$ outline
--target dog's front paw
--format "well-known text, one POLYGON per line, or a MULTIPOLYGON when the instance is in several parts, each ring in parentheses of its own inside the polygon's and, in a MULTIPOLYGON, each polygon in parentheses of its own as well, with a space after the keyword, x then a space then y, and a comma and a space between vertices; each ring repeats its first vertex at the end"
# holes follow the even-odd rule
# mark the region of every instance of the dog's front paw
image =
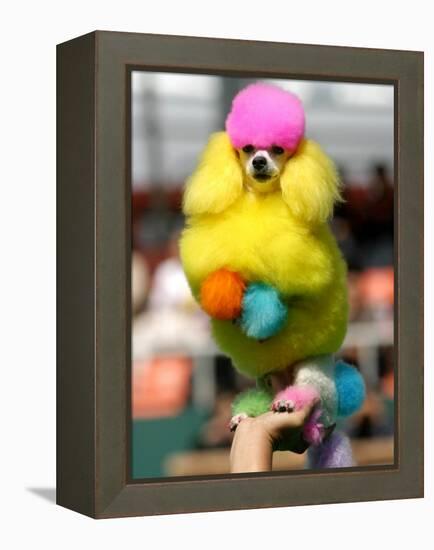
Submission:
POLYGON ((293 412, 295 409, 295 405, 293 401, 292 400, 282 399, 278 399, 273 402, 271 406, 271 410, 274 412, 293 412))
POLYGON ((244 413, 240 413, 233 416, 230 421, 228 426, 230 430, 231 431, 235 431, 236 429, 243 419, 248 418, 248 415, 244 413))
POLYGON ((320 396, 316 388, 309 386, 301 386, 293 385, 285 388, 277 393, 274 400, 273 405, 281 401, 292 402, 293 406, 293 411, 297 411, 304 408, 319 402, 320 396))

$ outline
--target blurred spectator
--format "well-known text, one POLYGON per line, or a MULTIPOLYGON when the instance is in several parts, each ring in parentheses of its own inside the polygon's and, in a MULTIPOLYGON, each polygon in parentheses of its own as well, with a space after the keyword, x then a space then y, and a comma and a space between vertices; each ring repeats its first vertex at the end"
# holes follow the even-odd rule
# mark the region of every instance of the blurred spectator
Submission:
POLYGON ((168 256, 155 269, 151 282, 148 300, 147 309, 137 316, 133 325, 133 356, 135 360, 147 358, 154 353, 197 353, 209 346, 210 341, 209 330, 209 320, 194 301, 179 259, 178 246, 179 232, 174 232, 171 237, 167 248, 168 256))
POLYGON ((169 309, 174 310, 196 311, 197 307, 194 301, 183 270, 179 257, 178 245, 179 237, 179 231, 172 234, 168 246, 168 251, 169 257, 161 262, 157 267, 154 273, 152 285, 149 296, 149 308, 153 310, 169 309))
POLYGON ((384 397, 379 391, 368 390, 365 401, 361 409, 352 417, 348 421, 348 425, 347 429, 352 437, 361 438, 370 438, 384 436, 391 436, 394 432, 394 421, 393 408, 389 406, 388 399, 384 397))
POLYGON ((393 213, 394 193, 392 184, 384 164, 377 164, 373 169, 373 173, 368 185, 345 185, 343 194, 344 202, 336 208, 336 217, 346 220, 349 226, 352 237, 359 248, 358 259, 360 268, 390 265, 393 263, 393 213))
POLYGON ((356 272, 349 271, 347 276, 348 290, 349 312, 349 318, 350 322, 358 320, 362 318, 363 314, 363 300, 360 292, 360 288, 359 284, 360 274, 356 272))
POLYGON ((380 320, 393 318, 394 294, 394 275, 392 266, 382 268, 373 268, 365 270, 360 276, 358 282, 359 291, 364 310, 363 316, 365 320, 380 320))
POLYGON ((139 253, 133 250, 132 255, 131 286, 132 288, 132 306, 133 314, 135 314, 142 309, 145 304, 149 287, 149 271, 144 257, 139 253))
POLYGON ((162 356, 135 362, 133 372, 132 410, 134 418, 145 418, 173 416, 179 413, 186 406, 190 391, 190 379, 192 367, 192 360, 186 357, 170 356, 166 357, 162 356))
POLYGON ((360 270, 362 262, 361 252, 352 232, 350 224, 344 217, 336 215, 332 221, 332 230, 335 236, 339 246, 346 261, 347 265, 349 271, 360 270))

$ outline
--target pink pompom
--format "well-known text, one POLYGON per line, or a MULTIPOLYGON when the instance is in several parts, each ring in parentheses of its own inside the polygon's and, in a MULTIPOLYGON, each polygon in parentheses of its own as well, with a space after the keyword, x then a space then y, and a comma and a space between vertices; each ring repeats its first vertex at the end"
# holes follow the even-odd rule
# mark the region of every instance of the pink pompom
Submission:
POLYGON ((319 445, 322 441, 325 433, 323 424, 318 422, 322 413, 321 409, 315 409, 305 424, 303 428, 303 437, 305 441, 313 445, 319 445))
POLYGON ((262 83, 256 83, 248 86, 239 92, 233 100, 232 109, 226 120, 226 129, 232 144, 236 148, 241 148, 249 144, 261 150, 276 145, 292 152, 296 149, 304 134, 305 126, 305 119, 303 107, 300 100, 293 94, 278 87, 262 83))

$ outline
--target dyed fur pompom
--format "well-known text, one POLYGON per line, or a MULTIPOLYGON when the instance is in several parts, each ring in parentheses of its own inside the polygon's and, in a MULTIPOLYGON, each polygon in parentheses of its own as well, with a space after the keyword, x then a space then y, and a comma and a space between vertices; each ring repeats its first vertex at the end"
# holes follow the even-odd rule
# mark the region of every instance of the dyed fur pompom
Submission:
POLYGON ((321 409, 315 409, 311 415, 306 422, 303 428, 303 436, 306 441, 311 444, 315 446, 319 445, 322 441, 325 433, 324 426, 320 421, 320 418, 322 413, 321 409))
POLYGON ((250 417, 255 417, 260 415, 269 410, 270 404, 273 396, 266 390, 255 388, 247 390, 237 396, 232 404, 232 415, 245 414, 250 417))
POLYGON ((309 449, 308 454, 308 467, 316 469, 331 468, 337 468, 350 467, 355 465, 350 442, 347 436, 338 431, 334 431, 320 446, 314 446, 309 449))
POLYGON ((244 288, 245 284, 242 278, 238 274, 226 269, 221 269, 210 274, 205 280, 202 285, 200 298, 202 307, 211 317, 222 320, 228 320, 237 318, 240 314, 244 288))
POLYGON ((241 326, 243 330, 248 337, 260 340, 269 338, 274 335, 282 329, 287 318, 287 307, 280 299, 278 292, 272 287, 263 283, 251 283, 245 292, 242 304, 242 313, 241 326))
POLYGON ((291 151, 295 150, 304 134, 305 124, 304 110, 300 100, 293 94, 278 87, 263 83, 256 83, 248 86, 239 92, 233 101, 231 110, 226 121, 226 128, 234 148, 240 148, 250 143, 258 148, 267 148, 273 145, 279 145, 291 151))
POLYGON ((362 376, 356 368, 342 361, 337 361, 335 368, 335 381, 338 397, 338 416, 349 416, 358 410, 362 405, 365 398, 365 385, 362 376))

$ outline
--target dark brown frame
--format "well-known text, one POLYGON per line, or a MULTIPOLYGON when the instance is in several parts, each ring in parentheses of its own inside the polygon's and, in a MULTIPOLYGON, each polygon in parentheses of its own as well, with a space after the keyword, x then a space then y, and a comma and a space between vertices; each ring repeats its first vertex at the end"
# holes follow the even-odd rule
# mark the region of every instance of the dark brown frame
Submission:
POLYGON ((57 504, 96 518, 405 498, 423 497, 423 52, 413 52, 137 34, 97 31, 58 45, 57 109, 58 115, 58 301, 57 422, 57 504), (137 481, 129 478, 130 408, 130 235, 129 81, 132 69, 261 77, 293 78, 394 84, 395 90, 395 169, 396 181, 395 220, 395 340, 397 409, 394 465, 318 472, 275 472, 137 481))

